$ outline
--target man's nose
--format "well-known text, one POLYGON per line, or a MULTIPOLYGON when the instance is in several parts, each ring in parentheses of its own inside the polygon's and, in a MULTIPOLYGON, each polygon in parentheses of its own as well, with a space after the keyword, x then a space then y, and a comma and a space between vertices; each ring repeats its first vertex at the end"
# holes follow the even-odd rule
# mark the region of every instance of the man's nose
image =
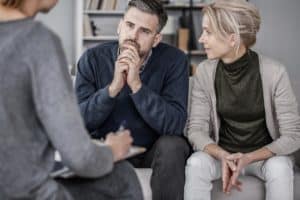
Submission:
POLYGON ((131 30, 129 35, 130 39, 136 41, 138 37, 138 30, 134 29, 132 31, 131 30))

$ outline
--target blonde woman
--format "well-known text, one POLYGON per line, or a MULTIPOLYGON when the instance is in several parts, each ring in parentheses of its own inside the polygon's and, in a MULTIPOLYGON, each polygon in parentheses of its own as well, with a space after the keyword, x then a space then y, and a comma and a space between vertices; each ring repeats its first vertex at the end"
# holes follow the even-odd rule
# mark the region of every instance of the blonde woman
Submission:
POLYGON ((191 111, 188 124, 188 137, 196 152, 188 159, 186 169, 185 200, 211 200, 212 181, 221 178, 224 192, 229 194, 233 187, 239 190, 243 190, 243 184, 238 180, 240 174, 249 174, 260 178, 265 181, 266 200, 293 200, 293 164, 288 155, 300 148, 300 121, 297 109, 297 104, 286 70, 280 63, 259 54, 249 48, 256 42, 256 35, 260 26, 260 18, 258 10, 251 4, 243 0, 220 0, 209 5, 203 9, 202 34, 198 41, 204 46, 208 59, 200 64, 195 75, 191 101, 191 111))
POLYGON ((108 134, 104 145, 97 145, 90 139, 82 121, 67 69, 67 65, 59 38, 42 24, 32 19, 39 12, 47 12, 56 4, 57 0, 0 0, 0 114, 0 200, 20 199, 37 200, 68 200, 75 199, 82 200, 105 199, 142 200, 142 194, 137 177, 132 167, 126 162, 113 163, 124 158, 130 148, 132 141, 130 134, 127 130, 117 135, 108 134), (63 162, 77 174, 77 178, 65 179, 52 179, 50 174, 54 164, 54 152, 55 148, 61 153, 63 162))

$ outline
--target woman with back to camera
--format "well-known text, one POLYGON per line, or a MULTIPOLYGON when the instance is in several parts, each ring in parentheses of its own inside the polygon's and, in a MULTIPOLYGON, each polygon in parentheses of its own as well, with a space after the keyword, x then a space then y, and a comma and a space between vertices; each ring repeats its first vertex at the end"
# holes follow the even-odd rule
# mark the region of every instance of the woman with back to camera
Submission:
POLYGON ((199 41, 204 46, 208 59, 200 64, 195 74, 191 100, 191 112, 189 118, 187 135, 196 152, 188 159, 186 169, 185 200, 211 200, 212 181, 222 177, 223 192, 229 193, 234 186, 240 191, 244 185, 238 180, 239 174, 253 175, 265 181, 266 200, 293 200, 293 163, 288 155, 300 148, 300 122, 296 100, 291 87, 287 72, 281 64, 250 49, 256 42, 256 35, 260 26, 260 16, 256 7, 243 0, 220 0, 207 5, 203 10, 202 27, 203 31, 199 41))
POLYGON ((143 198, 136 174, 131 166, 124 161, 114 164, 114 162, 124 159, 132 143, 132 139, 128 130, 122 131, 119 135, 108 134, 103 145, 98 145, 91 141, 85 129, 81 118, 69 75, 67 69, 67 65, 59 38, 42 24, 32 19, 39 12, 47 12, 56 4, 57 0, 0 0, 0 114, 0 200, 20 199, 37 200, 66 200, 77 199, 81 200, 108 199, 139 200, 143 198), (55 180, 51 178, 50 174, 54 164, 54 148, 60 152, 63 162, 77 174, 77 178, 55 180))

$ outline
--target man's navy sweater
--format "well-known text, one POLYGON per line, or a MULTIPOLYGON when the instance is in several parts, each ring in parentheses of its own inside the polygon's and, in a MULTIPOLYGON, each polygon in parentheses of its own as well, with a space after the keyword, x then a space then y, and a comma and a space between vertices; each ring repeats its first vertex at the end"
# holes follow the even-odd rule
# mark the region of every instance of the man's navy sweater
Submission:
POLYGON ((187 112, 188 84, 188 65, 187 59, 184 53, 174 47, 161 43, 156 47, 152 49, 152 54, 147 63, 144 70, 140 74, 142 85, 139 91, 133 94, 127 84, 115 98, 110 97, 108 91, 108 85, 112 82, 114 71, 114 65, 118 55, 118 42, 111 42, 99 45, 86 51, 78 62, 78 71, 76 79, 76 90, 81 112, 88 130, 94 138, 99 138, 103 137, 109 132, 117 130, 121 124, 131 131, 135 145, 150 147, 160 135, 181 135, 186 122, 187 112))

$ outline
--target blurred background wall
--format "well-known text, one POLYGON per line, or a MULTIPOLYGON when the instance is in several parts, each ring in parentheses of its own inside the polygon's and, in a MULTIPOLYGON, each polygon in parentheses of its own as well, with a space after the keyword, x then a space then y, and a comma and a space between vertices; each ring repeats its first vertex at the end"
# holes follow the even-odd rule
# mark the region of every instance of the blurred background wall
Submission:
MULTIPOLYGON (((286 66, 292 80, 293 87, 299 102, 300 102, 300 76, 300 51, 300 0, 250 0, 250 2, 255 4, 259 8, 262 18, 262 24, 261 29, 258 35, 258 39, 254 49, 261 53, 274 58, 278 60, 286 66)), ((60 0, 55 8, 47 15, 38 14, 37 19, 42 21, 61 37, 61 38, 69 64, 76 65, 75 50, 75 43, 76 45, 75 36, 75 2, 80 0, 60 0)), ((200 23, 195 20, 196 24, 195 25, 196 29, 200 29, 200 23)))

